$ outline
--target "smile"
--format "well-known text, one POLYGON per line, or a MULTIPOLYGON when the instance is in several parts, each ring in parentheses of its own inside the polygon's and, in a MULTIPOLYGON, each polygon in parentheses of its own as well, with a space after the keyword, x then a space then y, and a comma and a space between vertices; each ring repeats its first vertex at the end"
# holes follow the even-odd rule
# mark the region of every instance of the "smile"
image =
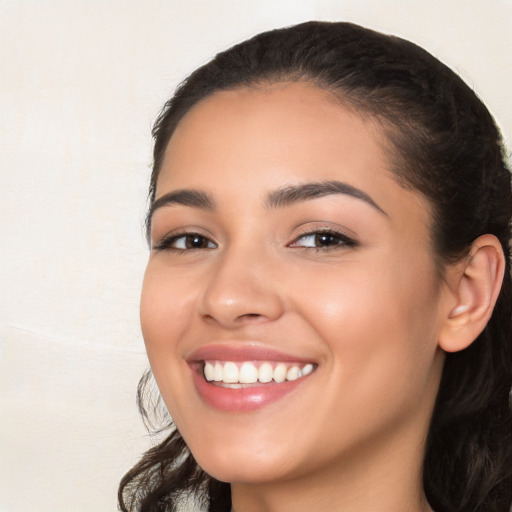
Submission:
POLYGON ((195 389, 202 402, 208 407, 220 412, 237 413, 249 413, 275 404, 293 393, 299 388, 305 389, 310 386, 310 379, 316 374, 319 367, 318 361, 295 354, 284 353, 264 345, 255 343, 239 343, 237 344, 209 344, 198 349, 187 357, 195 389))
POLYGON ((207 381, 217 385, 236 389, 246 387, 249 385, 258 385, 272 383, 280 384, 286 381, 294 381, 313 372, 315 368, 314 364, 310 363, 303 364, 265 361, 250 362, 250 361, 239 362, 229 361, 205 361, 203 371, 204 376, 207 381))

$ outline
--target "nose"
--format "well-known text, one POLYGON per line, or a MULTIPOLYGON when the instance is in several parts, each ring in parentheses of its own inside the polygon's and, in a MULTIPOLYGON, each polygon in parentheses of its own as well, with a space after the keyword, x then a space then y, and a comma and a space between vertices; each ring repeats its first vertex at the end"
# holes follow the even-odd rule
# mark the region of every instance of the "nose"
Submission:
POLYGON ((232 249, 216 261, 216 264, 209 269, 209 276, 204 285, 202 296, 198 302, 199 315, 206 320, 214 322, 228 329, 235 329, 250 323, 276 320, 282 315, 284 310, 282 298, 278 290, 279 284, 277 277, 277 269, 270 259, 262 255, 250 254, 250 251, 232 249))

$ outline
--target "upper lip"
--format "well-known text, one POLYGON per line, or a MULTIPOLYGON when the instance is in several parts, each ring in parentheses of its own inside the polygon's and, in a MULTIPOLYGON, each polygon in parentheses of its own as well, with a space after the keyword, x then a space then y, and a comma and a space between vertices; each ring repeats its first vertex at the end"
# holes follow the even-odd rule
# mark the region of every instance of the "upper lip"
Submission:
POLYGON ((203 346, 193 351, 186 359, 188 363, 191 363, 208 360, 241 362, 242 361, 274 361, 295 363, 309 363, 316 362, 309 358, 300 357, 286 353, 256 342, 246 342, 239 344, 232 344, 216 343, 203 346))

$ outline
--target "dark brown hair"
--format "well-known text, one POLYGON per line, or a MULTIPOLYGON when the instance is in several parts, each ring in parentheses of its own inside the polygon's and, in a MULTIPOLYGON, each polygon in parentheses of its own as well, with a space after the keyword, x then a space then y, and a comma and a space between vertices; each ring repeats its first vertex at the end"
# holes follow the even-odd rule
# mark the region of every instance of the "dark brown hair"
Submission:
MULTIPOLYGON (((432 242, 439 267, 461 258, 479 235, 491 233, 499 239, 506 257, 505 279, 492 318, 482 334, 464 351, 447 354, 439 392, 430 428, 424 465, 424 487, 429 502, 437 512, 509 512, 512 501, 512 416, 510 402, 512 382, 512 305, 509 243, 512 213, 511 177, 506 165, 499 132, 490 114, 475 94, 458 76, 423 49, 403 39, 378 33, 350 23, 311 22, 263 33, 222 53, 190 75, 166 104, 154 127, 154 164, 150 190, 150 204, 154 201, 155 189, 165 149, 178 123, 195 104, 217 91, 281 81, 306 81, 336 94, 343 103, 381 124, 392 148, 391 155, 395 173, 402 186, 416 190, 429 200, 433 208, 432 242)), ((161 512, 175 510, 180 499, 191 495, 212 512, 228 512, 231 505, 229 485, 215 480, 199 468, 178 432, 168 419, 169 436, 145 454, 141 460, 122 480, 119 491, 120 506, 122 511, 161 512)), ((149 373, 139 385, 139 403, 146 418, 148 413, 144 403, 149 373)))

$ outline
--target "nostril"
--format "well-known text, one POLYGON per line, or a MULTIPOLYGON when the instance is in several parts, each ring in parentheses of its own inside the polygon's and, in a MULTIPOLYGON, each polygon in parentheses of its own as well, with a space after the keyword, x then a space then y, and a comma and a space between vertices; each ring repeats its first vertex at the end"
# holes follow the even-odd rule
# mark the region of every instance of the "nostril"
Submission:
POLYGON ((268 319, 266 316, 258 313, 246 313, 238 316, 234 320, 234 325, 239 325, 258 323, 263 322, 268 319))

